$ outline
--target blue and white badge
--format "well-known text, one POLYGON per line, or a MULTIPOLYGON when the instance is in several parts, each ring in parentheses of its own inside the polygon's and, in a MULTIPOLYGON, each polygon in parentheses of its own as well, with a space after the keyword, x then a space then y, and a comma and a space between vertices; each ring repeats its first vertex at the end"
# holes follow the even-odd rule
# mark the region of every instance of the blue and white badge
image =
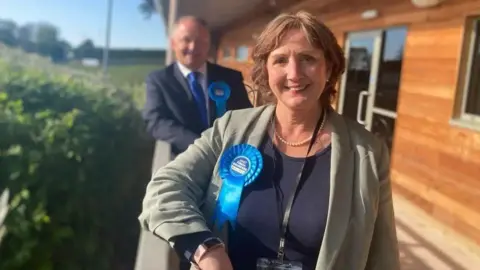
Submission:
POLYGON ((229 85, 222 81, 218 82, 214 82, 210 85, 208 89, 209 97, 215 102, 216 106, 216 110, 217 118, 223 116, 223 115, 226 111, 226 104, 231 94, 231 90, 229 86, 229 85))
POLYGON ((220 228, 228 219, 234 230, 235 227, 237 215, 242 193, 244 187, 252 183, 259 175, 263 167, 263 158, 259 150, 253 146, 248 144, 238 144, 240 145, 235 145, 226 150, 220 159, 219 174, 223 181, 221 189, 217 200, 214 219, 214 223, 220 228))

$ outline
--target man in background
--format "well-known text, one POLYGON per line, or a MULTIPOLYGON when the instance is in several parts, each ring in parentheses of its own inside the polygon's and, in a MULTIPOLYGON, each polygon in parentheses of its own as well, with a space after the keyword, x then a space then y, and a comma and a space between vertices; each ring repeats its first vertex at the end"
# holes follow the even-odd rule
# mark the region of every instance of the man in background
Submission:
POLYGON ((170 45, 175 55, 176 61, 172 64, 161 70, 154 71, 146 77, 146 102, 143 117, 147 125, 147 130, 155 139, 168 142, 171 146, 173 156, 177 155, 187 149, 203 131, 211 126, 216 117, 215 103, 209 98, 208 87, 212 82, 223 81, 231 87, 231 95, 227 102, 227 110, 232 110, 252 107, 245 88, 242 74, 237 71, 211 63, 207 62, 210 49, 210 33, 204 20, 191 16, 184 16, 177 21, 170 38, 170 45))

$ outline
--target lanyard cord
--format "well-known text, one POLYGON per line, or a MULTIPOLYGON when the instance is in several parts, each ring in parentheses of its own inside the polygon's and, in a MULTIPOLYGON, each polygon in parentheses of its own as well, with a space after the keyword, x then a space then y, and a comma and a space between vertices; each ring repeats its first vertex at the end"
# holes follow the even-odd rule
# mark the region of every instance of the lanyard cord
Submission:
MULTIPOLYGON (((309 154, 314 144, 318 133, 323 126, 326 116, 326 111, 324 110, 321 115, 316 125, 304 160, 303 161, 301 168, 297 176, 293 191, 289 197, 288 201, 282 221, 280 225, 280 239, 278 251, 277 256, 278 260, 283 261, 285 253, 285 241, 288 224, 291 211, 294 201, 299 185, 302 181, 304 168, 309 154)), ((278 198, 278 193, 276 190, 277 200, 278 198)), ((275 160, 274 165, 275 167, 275 160)))

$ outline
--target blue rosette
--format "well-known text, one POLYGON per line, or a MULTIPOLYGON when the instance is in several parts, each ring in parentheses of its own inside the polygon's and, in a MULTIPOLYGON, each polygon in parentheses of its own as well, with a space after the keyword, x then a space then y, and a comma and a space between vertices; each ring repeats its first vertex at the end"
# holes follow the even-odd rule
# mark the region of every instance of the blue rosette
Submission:
POLYGON ((226 110, 226 104, 231 94, 231 90, 229 86, 229 85, 222 81, 218 82, 214 82, 210 85, 208 89, 209 97, 215 102, 216 106, 216 110, 217 118, 222 116, 225 114, 226 110))
POLYGON ((242 193, 244 187, 252 183, 259 175, 263 167, 263 158, 259 150, 253 146, 248 144, 239 144, 231 147, 224 152, 220 159, 219 168, 219 175, 223 181, 222 185, 216 204, 214 223, 220 228, 228 219, 233 229, 235 229, 237 215, 242 193))

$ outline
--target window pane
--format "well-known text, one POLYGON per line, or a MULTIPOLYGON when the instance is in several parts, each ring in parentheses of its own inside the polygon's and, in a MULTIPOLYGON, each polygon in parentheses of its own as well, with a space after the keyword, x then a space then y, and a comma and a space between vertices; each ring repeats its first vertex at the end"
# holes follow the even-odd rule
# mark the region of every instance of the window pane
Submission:
MULTIPOLYGON (((372 57, 375 45, 375 40, 373 36, 369 35, 353 35, 349 37, 349 56, 347 60, 346 80, 344 97, 343 100, 343 112, 342 114, 357 122, 357 111, 359 104, 359 94, 363 91, 368 91, 370 83, 372 61, 372 57)), ((363 106, 361 109, 361 119, 365 119, 365 117, 367 102, 363 102, 363 106)))
POLYGON ((248 47, 246 46, 241 46, 237 48, 236 53, 236 59, 239 61, 247 61, 248 59, 248 47))
POLYGON ((478 20, 475 27, 476 31, 475 32, 475 41, 473 49, 472 62, 470 73, 467 102, 466 104, 466 108, 465 112, 470 114, 474 114, 480 116, 480 75, 479 77, 480 71, 480 20, 478 20))
POLYGON ((399 91, 401 71, 403 59, 403 51, 407 34, 407 30, 404 26, 400 28, 395 28, 387 29, 384 33, 384 40, 380 65, 379 68, 377 87, 375 95, 375 106, 381 108, 391 111, 396 112, 398 95, 399 91))

